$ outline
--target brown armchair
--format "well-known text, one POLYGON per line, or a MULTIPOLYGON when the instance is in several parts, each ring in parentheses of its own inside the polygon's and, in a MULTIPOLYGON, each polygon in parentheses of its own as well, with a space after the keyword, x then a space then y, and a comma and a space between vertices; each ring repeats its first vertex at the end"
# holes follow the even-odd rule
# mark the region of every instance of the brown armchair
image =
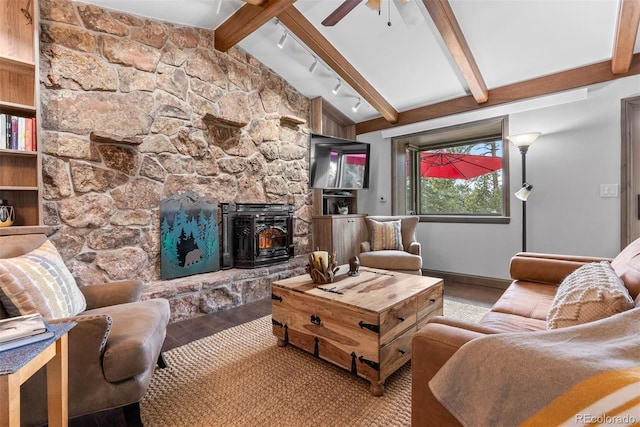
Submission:
MULTIPOLYGON (((69 332, 69 370, 69 416, 73 417, 124 406, 128 424, 140 424, 139 402, 145 394, 152 377, 157 362, 162 363, 161 349, 165 338, 170 312, 168 301, 164 299, 153 299, 140 301, 144 282, 137 280, 130 280, 103 284, 78 287, 86 302, 86 310, 73 316, 49 319, 50 323, 74 321, 78 324, 69 332)), ((16 315, 10 296, 15 290, 20 276, 11 270, 11 264, 21 256, 39 249, 48 238, 44 235, 0 236, 0 292, 0 317, 16 315)), ((21 391, 21 408, 23 425, 43 425, 47 420, 45 371, 41 370, 23 385, 21 391)), ((48 309, 42 306, 42 312, 46 313, 48 309)), ((32 299, 38 312, 36 299, 32 299)), ((66 270, 64 264, 57 264, 66 270)))
POLYGON ((416 230, 419 219, 417 216, 369 216, 365 218, 367 226, 368 236, 368 240, 360 243, 360 252, 359 256, 361 266, 396 271, 406 273, 421 275, 422 262, 421 251, 421 245, 416 239, 416 230), (385 242, 378 244, 372 240, 380 233, 375 232, 380 223, 387 224, 400 221, 400 246, 395 245, 394 239, 385 239, 385 242), (378 250, 376 246, 384 248, 378 250))

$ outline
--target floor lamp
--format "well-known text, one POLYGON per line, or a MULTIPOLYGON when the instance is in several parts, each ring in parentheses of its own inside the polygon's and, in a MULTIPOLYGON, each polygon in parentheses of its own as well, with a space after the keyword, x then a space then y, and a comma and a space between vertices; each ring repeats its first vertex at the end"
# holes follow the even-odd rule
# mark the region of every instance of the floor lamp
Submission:
POLYGON ((526 201, 532 190, 533 186, 526 181, 526 154, 530 145, 542 134, 539 132, 531 132, 508 136, 507 139, 517 146, 521 154, 522 164, 522 187, 514 194, 518 199, 522 201, 522 251, 526 252, 526 201))

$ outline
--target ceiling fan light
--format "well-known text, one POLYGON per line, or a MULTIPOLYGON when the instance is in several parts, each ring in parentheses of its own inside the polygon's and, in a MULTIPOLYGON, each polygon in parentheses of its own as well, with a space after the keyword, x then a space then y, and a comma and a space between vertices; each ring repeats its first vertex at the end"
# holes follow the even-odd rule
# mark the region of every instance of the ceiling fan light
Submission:
POLYGON ((352 108, 353 111, 356 112, 358 111, 361 105, 361 100, 359 97, 356 103, 352 108))
POLYGON ((314 58, 314 61, 309 68, 309 72, 312 73, 315 71, 318 65, 318 61, 317 58, 314 58))
POLYGON ((277 46, 281 49, 283 49, 287 39, 287 33, 285 32, 282 36, 277 44, 277 46))
POLYGON ((333 89, 332 91, 334 95, 338 93, 340 89, 342 84, 341 80, 338 79, 338 83, 336 85, 333 89))

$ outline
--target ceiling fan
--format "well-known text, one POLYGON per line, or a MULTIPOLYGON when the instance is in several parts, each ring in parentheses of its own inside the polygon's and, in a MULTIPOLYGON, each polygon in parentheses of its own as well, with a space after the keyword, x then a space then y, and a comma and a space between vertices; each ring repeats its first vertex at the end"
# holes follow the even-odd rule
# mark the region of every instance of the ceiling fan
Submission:
MULTIPOLYGON (((423 20, 424 18, 418 9, 416 3, 409 0, 393 0, 403 20, 407 26, 413 25, 423 20), (412 11, 409 4, 413 4, 415 7, 412 11)), ((334 26, 339 22, 357 6, 364 0, 346 0, 340 5, 334 11, 321 22, 323 26, 334 26)), ((381 12, 382 0, 367 0, 366 5, 370 8, 379 12, 381 12)), ((387 25, 391 26, 390 17, 387 25)))

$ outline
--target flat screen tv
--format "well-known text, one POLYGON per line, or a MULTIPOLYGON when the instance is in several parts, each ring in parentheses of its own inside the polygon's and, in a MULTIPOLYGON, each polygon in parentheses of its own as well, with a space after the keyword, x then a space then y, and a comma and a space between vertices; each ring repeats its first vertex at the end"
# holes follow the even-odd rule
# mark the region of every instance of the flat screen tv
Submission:
POLYGON ((322 189, 340 189, 347 190, 369 188, 369 182, 370 144, 361 142, 315 134, 311 134, 310 145, 310 187, 322 189))

